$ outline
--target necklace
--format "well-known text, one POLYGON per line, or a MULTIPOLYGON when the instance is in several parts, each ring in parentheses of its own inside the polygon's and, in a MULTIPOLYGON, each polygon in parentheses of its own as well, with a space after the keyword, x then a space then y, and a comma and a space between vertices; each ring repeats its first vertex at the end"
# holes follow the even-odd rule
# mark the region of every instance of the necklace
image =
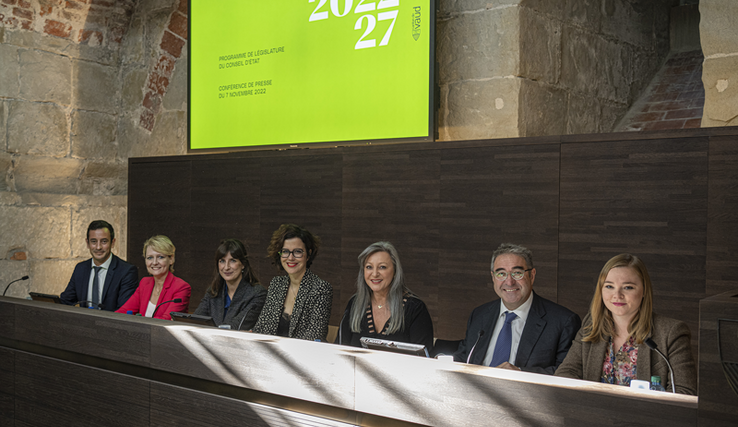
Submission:
POLYGON ((382 309, 383 307, 383 305, 377 305, 378 310, 379 309, 382 309))

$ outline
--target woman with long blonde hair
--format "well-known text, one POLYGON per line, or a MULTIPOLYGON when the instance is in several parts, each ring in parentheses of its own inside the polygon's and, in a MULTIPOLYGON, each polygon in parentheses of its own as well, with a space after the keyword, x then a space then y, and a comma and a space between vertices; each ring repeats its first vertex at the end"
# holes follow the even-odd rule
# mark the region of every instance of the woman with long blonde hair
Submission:
POLYGON ((697 394, 696 371, 691 348, 691 336, 688 326, 683 322, 661 316, 653 312, 653 291, 650 277, 643 261, 634 255, 624 253, 611 258, 601 270, 589 312, 564 361, 556 371, 556 375, 620 385, 629 385, 632 379, 651 381, 651 376, 661 376, 661 383, 667 390, 671 389, 671 378, 666 362, 644 342, 649 338, 655 342, 659 350, 667 357, 673 368, 676 393, 697 394))

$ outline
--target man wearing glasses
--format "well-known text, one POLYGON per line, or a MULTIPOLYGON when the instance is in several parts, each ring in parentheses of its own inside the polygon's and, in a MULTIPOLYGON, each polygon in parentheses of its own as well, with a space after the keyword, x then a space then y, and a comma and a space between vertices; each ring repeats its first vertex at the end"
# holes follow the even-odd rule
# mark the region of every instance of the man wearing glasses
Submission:
POLYGON ((580 317, 566 308, 537 295, 532 289, 536 274, 530 249, 515 244, 503 243, 493 253, 491 271, 495 291, 500 299, 482 305, 474 309, 468 321, 466 336, 453 356, 456 361, 507 369, 552 374, 564 359, 581 324, 580 317))

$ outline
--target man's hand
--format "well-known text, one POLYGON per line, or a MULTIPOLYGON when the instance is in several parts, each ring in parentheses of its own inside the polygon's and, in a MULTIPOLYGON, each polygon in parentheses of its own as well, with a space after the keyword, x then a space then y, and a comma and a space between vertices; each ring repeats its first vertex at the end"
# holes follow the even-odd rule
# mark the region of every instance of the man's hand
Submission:
POLYGON ((498 368, 521 371, 521 369, 513 365, 508 362, 504 362, 499 365, 495 367, 498 368))

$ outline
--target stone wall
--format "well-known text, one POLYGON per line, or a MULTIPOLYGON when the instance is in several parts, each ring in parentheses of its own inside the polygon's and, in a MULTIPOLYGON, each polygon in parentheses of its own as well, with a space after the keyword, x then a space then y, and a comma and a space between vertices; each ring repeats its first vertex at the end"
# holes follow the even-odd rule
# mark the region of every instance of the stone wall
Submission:
POLYGON ((705 89, 705 102, 702 120, 702 127, 730 126, 738 126, 738 27, 736 23, 738 18, 738 3, 734 0, 701 0, 699 8, 701 17, 700 28, 700 36, 704 57, 702 81, 705 89))
POLYGON ((74 264, 89 256, 84 239, 87 226, 92 219, 104 219, 115 225, 117 242, 114 252, 125 257, 127 244, 127 159, 132 156, 184 154, 186 150, 186 57, 187 0, 1 0, 0 8, 0 172, 4 178, 0 185, 0 285, 27 274, 30 280, 13 284, 7 295, 25 297, 29 291, 60 293, 69 280, 74 264))
POLYGON ((678 4, 678 0, 449 0, 439 2, 437 58, 439 65, 440 102, 439 107, 439 139, 450 140, 610 132, 661 65, 669 50, 669 17, 671 7, 678 4))

